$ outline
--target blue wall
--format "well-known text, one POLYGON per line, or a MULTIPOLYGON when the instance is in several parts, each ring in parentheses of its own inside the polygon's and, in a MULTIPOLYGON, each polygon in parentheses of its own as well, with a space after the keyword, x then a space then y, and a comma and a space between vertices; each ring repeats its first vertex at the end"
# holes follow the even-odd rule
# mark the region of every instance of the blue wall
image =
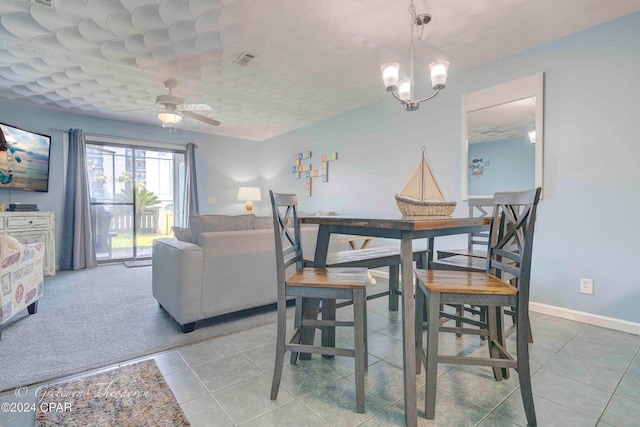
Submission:
POLYGON ((469 146, 469 166, 475 159, 482 159, 482 163, 490 163, 482 169, 482 173, 472 177, 468 173, 468 192, 470 196, 489 196, 498 191, 518 191, 532 188, 535 184, 535 145, 530 143, 529 137, 525 136, 502 140, 471 144, 469 146))
MULTIPOLYGON (((421 146, 425 144, 431 166, 447 199, 460 201, 461 94, 545 71, 544 197, 538 211, 532 275, 532 301, 640 323, 640 288, 635 266, 638 261, 640 225, 636 218, 640 209, 640 121, 638 115, 640 60, 640 13, 636 13, 504 59, 461 72, 452 67, 447 88, 436 98, 421 106, 419 111, 408 113, 392 98, 267 141, 263 149, 265 186, 303 194, 304 182, 293 179, 289 171, 292 154, 303 149, 316 152, 339 151, 339 160, 330 164, 330 182, 314 184, 314 196, 302 199, 303 208, 309 211, 334 210, 340 213, 371 212, 396 213, 393 195, 400 190, 417 165, 421 146), (594 278, 595 295, 579 294, 580 277, 594 278)), ((458 203, 457 213, 466 213, 466 203, 458 203)), ((454 244, 452 240, 442 239, 436 246, 454 244)))

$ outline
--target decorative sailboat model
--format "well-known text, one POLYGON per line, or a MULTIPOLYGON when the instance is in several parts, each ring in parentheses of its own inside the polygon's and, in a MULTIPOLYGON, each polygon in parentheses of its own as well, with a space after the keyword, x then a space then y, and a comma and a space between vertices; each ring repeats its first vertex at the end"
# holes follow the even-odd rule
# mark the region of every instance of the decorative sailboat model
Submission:
POLYGON ((425 152, 426 148, 422 146, 422 160, 420 166, 402 190, 395 197, 399 209, 404 216, 446 216, 452 214, 456 206, 457 202, 450 202, 445 200, 437 182, 425 157, 425 152))

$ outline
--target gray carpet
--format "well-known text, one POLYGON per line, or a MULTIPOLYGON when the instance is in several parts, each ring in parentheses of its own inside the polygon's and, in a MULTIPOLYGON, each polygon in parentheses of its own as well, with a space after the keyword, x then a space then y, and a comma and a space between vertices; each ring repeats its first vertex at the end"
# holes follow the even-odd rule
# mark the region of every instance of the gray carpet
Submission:
POLYGON ((120 263, 77 272, 60 271, 53 277, 46 277, 44 295, 40 300, 38 311, 35 315, 28 315, 26 310, 6 323, 0 341, 0 391, 12 389, 18 386, 34 384, 147 355, 187 344, 273 322, 277 319, 274 309, 258 310, 249 315, 231 316, 213 321, 200 322, 193 333, 184 334, 180 331, 179 326, 157 303, 152 296, 151 285, 151 267, 127 268, 120 263))

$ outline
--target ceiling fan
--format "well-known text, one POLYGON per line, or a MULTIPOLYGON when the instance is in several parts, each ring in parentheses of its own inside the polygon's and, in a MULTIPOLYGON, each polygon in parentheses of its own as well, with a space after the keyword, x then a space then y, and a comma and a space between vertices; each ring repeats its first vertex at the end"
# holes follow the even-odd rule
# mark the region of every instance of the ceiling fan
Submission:
POLYGON ((164 86, 168 91, 168 95, 160 95, 156 97, 156 105, 162 107, 162 111, 158 112, 158 117, 163 123, 163 127, 170 127, 181 121, 185 116, 217 127, 221 122, 203 115, 193 112, 194 111, 208 111, 212 108, 206 104, 184 104, 183 98, 175 96, 171 92, 177 87, 177 82, 174 78, 164 82, 164 86))

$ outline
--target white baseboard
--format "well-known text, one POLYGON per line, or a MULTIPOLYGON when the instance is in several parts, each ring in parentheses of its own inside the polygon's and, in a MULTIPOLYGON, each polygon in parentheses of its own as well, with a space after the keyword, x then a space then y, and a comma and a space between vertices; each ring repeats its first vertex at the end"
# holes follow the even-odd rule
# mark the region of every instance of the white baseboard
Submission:
MULTIPOLYGON (((538 313, 545 314, 557 317, 581 322, 596 326, 602 327, 632 334, 640 335, 640 323, 631 322, 625 320, 602 316, 598 315, 550 305, 533 302, 530 302, 530 311, 538 313)), ((370 271, 373 276, 389 279, 388 271, 376 270, 375 269, 370 271)))
POLYGON ((598 315, 555 306, 532 302, 530 302, 530 311, 550 315, 557 317, 581 322, 596 326, 602 327, 632 334, 640 335, 640 323, 631 322, 625 320, 598 315))

